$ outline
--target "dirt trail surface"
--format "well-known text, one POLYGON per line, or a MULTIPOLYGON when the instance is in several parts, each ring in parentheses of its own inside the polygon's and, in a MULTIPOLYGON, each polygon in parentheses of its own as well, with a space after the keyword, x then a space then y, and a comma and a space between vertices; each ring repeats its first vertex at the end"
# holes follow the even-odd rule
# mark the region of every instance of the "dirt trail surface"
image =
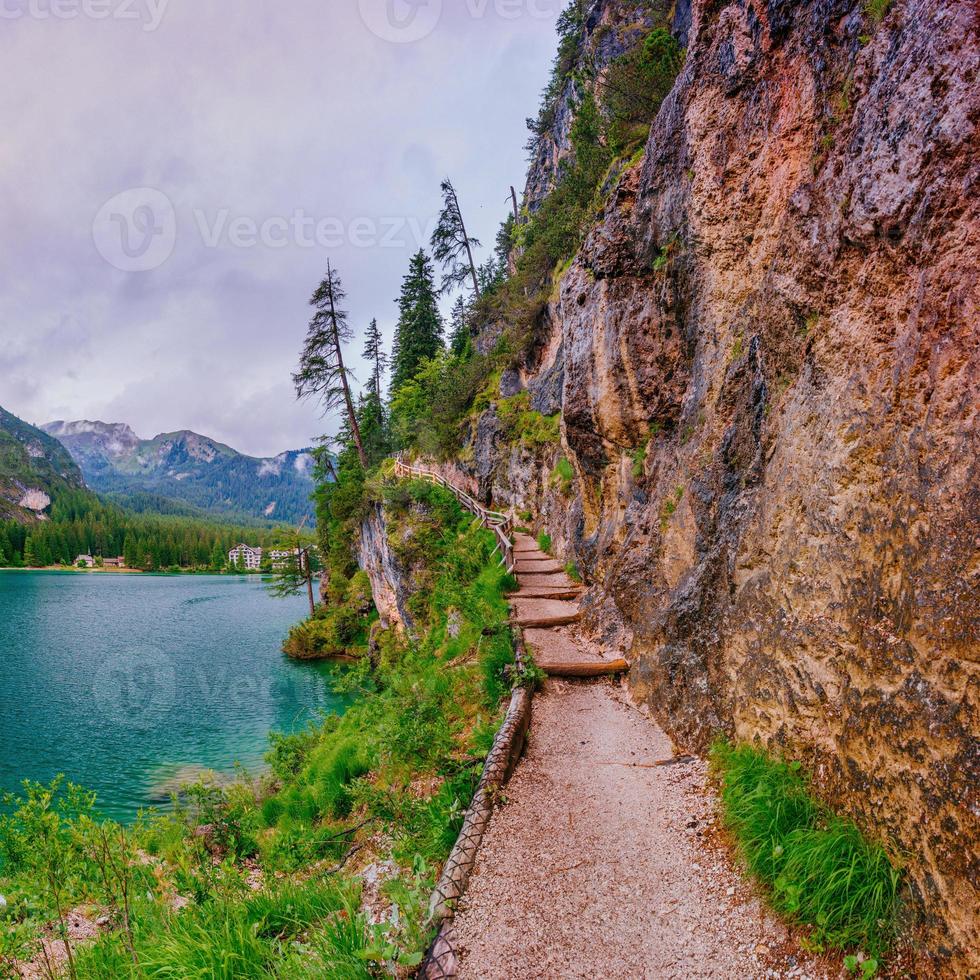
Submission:
POLYGON ((550 679, 535 701, 530 743, 479 852, 477 867, 455 921, 456 939, 462 955, 460 976, 472 980, 559 978, 724 978, 825 977, 824 973, 795 950, 784 928, 763 910, 719 848, 703 839, 713 833, 713 803, 702 762, 692 760, 661 767, 648 764, 672 758, 672 746, 664 733, 641 714, 618 685, 610 681, 586 683, 550 679))

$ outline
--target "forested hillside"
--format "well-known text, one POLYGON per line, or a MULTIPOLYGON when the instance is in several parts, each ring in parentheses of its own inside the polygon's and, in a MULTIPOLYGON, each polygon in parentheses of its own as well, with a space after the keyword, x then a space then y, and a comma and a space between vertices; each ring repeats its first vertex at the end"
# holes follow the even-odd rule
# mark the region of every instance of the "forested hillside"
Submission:
POLYGON ((240 526, 168 498, 144 493, 121 494, 117 500, 103 499, 85 487, 81 472, 61 442, 0 408, 0 565, 35 567, 72 564, 80 554, 109 558, 125 557, 127 567, 151 572, 171 568, 221 570, 226 566, 228 551, 240 542, 265 547, 283 539, 284 530, 277 530, 270 520, 240 526))
POLYGON ((62 445, 39 429, 34 428, 0 407, 0 518, 25 522, 36 522, 46 511, 53 496, 63 491, 81 488, 83 484, 82 474, 62 445))

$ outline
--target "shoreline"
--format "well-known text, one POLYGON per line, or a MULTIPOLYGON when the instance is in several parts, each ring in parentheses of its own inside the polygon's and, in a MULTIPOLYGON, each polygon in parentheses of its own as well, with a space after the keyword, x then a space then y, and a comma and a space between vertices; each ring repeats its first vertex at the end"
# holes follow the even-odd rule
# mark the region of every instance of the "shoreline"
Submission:
POLYGON ((84 574, 124 575, 169 576, 208 576, 258 578, 269 577, 270 573, 260 572, 256 573, 240 572, 232 573, 212 570, 204 571, 199 571, 188 569, 177 572, 172 572, 164 570, 148 571, 142 569, 122 568, 83 568, 67 567, 58 565, 41 567, 0 566, 0 572, 16 572, 20 573, 41 572, 50 572, 84 574))

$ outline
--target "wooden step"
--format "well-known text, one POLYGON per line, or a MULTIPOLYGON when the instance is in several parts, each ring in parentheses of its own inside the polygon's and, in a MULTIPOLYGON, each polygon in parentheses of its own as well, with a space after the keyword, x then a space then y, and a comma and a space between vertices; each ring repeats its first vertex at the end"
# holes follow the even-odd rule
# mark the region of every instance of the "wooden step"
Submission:
POLYGON ((509 600, 540 599, 573 600, 581 597, 583 590, 579 587, 574 585, 566 586, 527 586, 522 584, 519 591, 510 595, 509 600))
POLYGON ((584 592, 584 585, 573 580, 565 572, 542 574, 524 573, 517 576, 521 588, 546 588, 551 587, 576 588, 584 592))
POLYGON ((601 650, 583 642, 572 632, 561 629, 549 629, 531 628, 524 631, 525 642, 533 654, 536 664, 549 676, 576 678, 584 678, 606 676, 624 672, 629 669, 629 662, 618 656, 608 656, 601 650))
POLYGON ((541 574, 556 573, 564 571, 564 566, 560 563, 552 559, 536 559, 530 560, 524 559, 516 555, 515 570, 519 575, 524 573, 541 574))
POLYGON ((521 627, 547 627, 567 625, 576 622, 582 617, 577 603, 551 599, 515 599, 512 603, 514 621, 521 627))

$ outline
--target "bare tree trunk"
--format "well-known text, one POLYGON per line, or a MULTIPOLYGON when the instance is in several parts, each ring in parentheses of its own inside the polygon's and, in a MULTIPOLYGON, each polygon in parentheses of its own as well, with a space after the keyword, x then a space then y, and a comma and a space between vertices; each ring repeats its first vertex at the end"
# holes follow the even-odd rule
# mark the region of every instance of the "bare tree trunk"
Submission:
POLYGON ((474 293, 477 300, 481 296, 475 263, 473 255, 458 199, 454 187, 452 191, 456 212, 459 217, 460 227, 462 238, 466 248, 469 262, 474 293))
POLYGON ((315 614, 316 610, 312 582, 312 564, 309 554, 309 548, 301 551, 299 557, 301 568, 305 561, 305 574, 311 619, 315 614))
POLYGON ((513 185, 511 185, 510 190, 512 199, 515 224, 519 224, 520 220, 518 202, 516 191, 513 185))
POLYGON ((349 421, 361 464, 364 469, 368 469, 368 462, 363 445, 347 375, 343 360, 342 347, 336 315, 330 265, 328 261, 328 292, 330 304, 331 320, 333 330, 334 342, 346 404, 349 421))

